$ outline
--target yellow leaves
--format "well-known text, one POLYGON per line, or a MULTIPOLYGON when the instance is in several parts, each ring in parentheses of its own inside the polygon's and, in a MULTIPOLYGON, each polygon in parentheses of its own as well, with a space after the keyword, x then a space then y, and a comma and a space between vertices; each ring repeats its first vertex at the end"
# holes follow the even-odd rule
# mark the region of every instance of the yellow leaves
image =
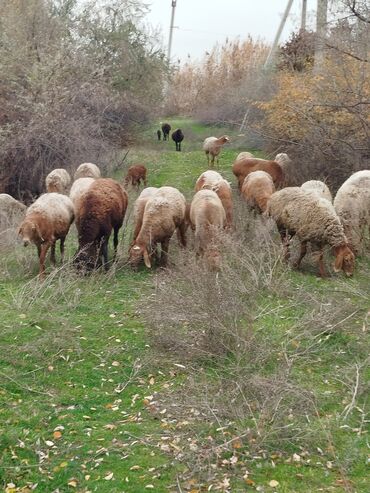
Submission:
POLYGON ((16 493, 16 485, 13 483, 8 483, 5 489, 5 493, 16 493))
POLYGON ((78 483, 77 479, 75 479, 73 478, 69 480, 67 484, 69 484, 67 485, 73 488, 76 488, 78 483))

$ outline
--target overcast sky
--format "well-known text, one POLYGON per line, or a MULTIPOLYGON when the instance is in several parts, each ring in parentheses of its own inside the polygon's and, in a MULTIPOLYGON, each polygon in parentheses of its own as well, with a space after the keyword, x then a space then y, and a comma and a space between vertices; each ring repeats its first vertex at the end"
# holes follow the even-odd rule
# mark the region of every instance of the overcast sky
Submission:
MULTIPOLYGON (((254 39, 258 38, 272 42, 288 0, 177 0, 172 55, 173 62, 179 57, 183 62, 189 53, 192 58, 200 58, 206 50, 210 50, 216 42, 222 43, 226 38, 233 39, 237 37, 244 39, 250 34, 254 39)), ((169 29, 171 13, 171 0, 145 0, 150 6, 151 11, 146 20, 154 26, 161 28, 163 35, 163 45, 167 47, 169 29)), ((300 11, 303 0, 294 0, 292 8, 282 36, 283 40, 288 38, 291 31, 300 25, 300 11)), ((308 25, 313 25, 316 0, 308 0, 308 25)))

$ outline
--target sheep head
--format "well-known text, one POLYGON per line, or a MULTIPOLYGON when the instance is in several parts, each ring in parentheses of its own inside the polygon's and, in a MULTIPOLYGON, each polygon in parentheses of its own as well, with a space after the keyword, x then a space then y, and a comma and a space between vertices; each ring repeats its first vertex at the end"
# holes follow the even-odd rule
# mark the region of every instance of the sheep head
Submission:
POLYGON ((142 246, 135 244, 130 248, 129 255, 129 262, 133 267, 137 267, 143 258, 145 264, 147 268, 151 268, 151 264, 150 257, 148 251, 148 249, 144 246, 142 246))
POLYGON ((334 248, 335 257, 336 257, 334 265, 334 271, 339 273, 342 269, 347 276, 352 276, 354 271, 355 263, 355 256, 351 249, 350 249, 348 245, 342 245, 334 248))
POLYGON ((32 221, 26 220, 20 225, 18 232, 18 234, 21 238, 25 247, 32 243, 37 244, 43 243, 44 239, 41 234, 38 224, 32 221))

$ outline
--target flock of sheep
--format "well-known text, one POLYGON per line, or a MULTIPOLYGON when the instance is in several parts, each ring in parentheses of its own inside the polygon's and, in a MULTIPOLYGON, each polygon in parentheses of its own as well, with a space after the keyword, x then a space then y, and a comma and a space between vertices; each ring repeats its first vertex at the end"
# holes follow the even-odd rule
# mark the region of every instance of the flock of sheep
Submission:
MULTIPOLYGON (((70 176, 65 169, 55 169, 46 178, 47 193, 43 194, 28 208, 7 194, 0 194, 0 211, 8 217, 17 213, 25 215, 17 231, 25 246, 33 243, 37 248, 39 259, 39 274, 42 279, 45 275, 45 259, 49 248, 51 262, 55 265, 55 244, 59 239, 61 256, 63 261, 65 239, 74 220, 78 234, 78 250, 74 259, 76 266, 89 270, 103 265, 108 268, 108 242, 113 230, 115 255, 117 250, 119 230, 122 226, 128 204, 128 196, 125 188, 130 184, 138 189, 142 182, 145 187, 134 203, 134 230, 129 252, 129 262, 134 268, 143 261, 149 269, 154 259, 166 266, 170 240, 176 230, 180 246, 186 247, 186 235, 189 225, 194 232, 196 255, 203 257, 209 268, 218 270, 221 266, 220 239, 222 230, 227 233, 233 229, 233 194, 230 184, 216 171, 209 169, 200 175, 195 184, 195 194, 188 204, 183 194, 174 187, 146 187, 147 169, 142 165, 130 166, 123 185, 113 179, 101 177, 100 169, 92 163, 84 163, 77 168, 72 185, 70 176), (161 247, 160 257, 157 252, 158 243, 161 247)), ((337 192, 333 203, 330 191, 322 181, 311 180, 300 187, 283 187, 287 180, 290 160, 286 154, 278 154, 274 160, 257 159, 246 151, 238 155, 232 167, 240 193, 250 207, 265 217, 270 217, 275 221, 283 243, 285 259, 289 259, 289 248, 295 235, 300 242, 300 254, 294 265, 298 268, 306 252, 308 243, 320 252, 318 258, 321 277, 325 275, 323 259, 323 246, 329 245, 335 258, 334 268, 336 272, 343 270, 347 276, 353 274, 356 256, 363 249, 366 235, 370 226, 370 170, 359 171, 350 176, 337 192)), ((208 162, 214 163, 223 145, 230 141, 227 136, 206 138, 203 145, 208 162)))

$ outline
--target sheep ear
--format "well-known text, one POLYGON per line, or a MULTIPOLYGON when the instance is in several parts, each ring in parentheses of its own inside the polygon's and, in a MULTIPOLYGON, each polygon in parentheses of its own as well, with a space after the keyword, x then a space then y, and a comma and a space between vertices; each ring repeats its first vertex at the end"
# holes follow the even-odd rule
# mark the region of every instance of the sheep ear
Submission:
POLYGON ((145 247, 143 254, 144 260, 144 264, 145 262, 146 267, 150 269, 151 268, 151 264, 149 255, 147 250, 145 247))

